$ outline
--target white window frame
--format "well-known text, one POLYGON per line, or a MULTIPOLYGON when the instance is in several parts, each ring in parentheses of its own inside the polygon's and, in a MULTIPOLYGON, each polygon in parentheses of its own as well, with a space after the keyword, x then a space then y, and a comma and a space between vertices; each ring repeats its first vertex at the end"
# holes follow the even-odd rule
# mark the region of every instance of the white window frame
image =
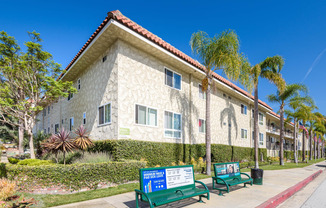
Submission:
MULTIPOLYGON (((109 125, 112 123, 112 104, 113 103, 110 102, 106 103, 102 105, 98 106, 97 112, 98 116, 98 127, 102 126, 109 125), (103 111, 105 114, 105 106, 108 105, 110 104, 110 121, 106 123, 101 124, 99 123, 100 121, 100 114, 99 109, 100 107, 104 107, 104 111, 103 111)), ((104 121, 105 123, 105 119, 104 117, 104 121)))
MULTIPOLYGON (((198 125, 199 131, 199 133, 204 133, 205 135, 206 131, 206 120, 204 119, 199 118, 198 120, 198 124, 199 126, 199 122, 201 119, 204 123, 204 131, 201 131, 200 125, 199 127, 198 125)), ((203 124, 202 123, 202 125, 203 125, 203 124)))
POLYGON ((81 81, 80 77, 77 81, 77 90, 79 91, 81 88, 81 81))
POLYGON ((258 140, 259 146, 263 146, 264 144, 264 134, 263 133, 259 133, 259 137, 258 140), (262 139, 261 141, 261 137, 262 135, 262 139))
POLYGON ((54 132, 55 134, 59 132, 60 131, 60 127, 59 123, 56 123, 54 126, 54 132), (56 133, 56 124, 58 127, 58 131, 56 133))
MULTIPOLYGON (((182 91, 182 75, 180 73, 174 72, 176 71, 169 69, 171 68, 165 67, 164 68, 164 82, 165 86, 169 87, 170 88, 177 90, 182 91), (172 72, 174 74, 176 74, 180 76, 180 89, 178 89, 173 86, 172 87, 166 84, 166 70, 168 70, 172 72)), ((172 83, 174 86, 174 75, 173 77, 172 83)))
POLYGON ((258 114, 258 121, 259 125, 263 125, 264 121, 264 114, 260 112, 258 114), (262 121, 260 121, 259 117, 260 119, 260 115, 262 115, 262 121))
POLYGON ((241 108, 241 114, 246 115, 247 115, 248 107, 248 106, 244 104, 240 104, 241 108), (242 110, 242 109, 245 109, 243 113, 242 110), (244 108, 242 108, 243 105, 244 108))
POLYGON ((240 135, 241 139, 247 139, 248 137, 248 133, 247 129, 244 129, 242 128, 240 133, 242 134, 240 135), (245 137, 243 137, 242 132, 246 133, 245 134, 245 137))
POLYGON ((198 85, 199 91, 198 90, 199 94, 199 98, 203 100, 206 100, 206 92, 202 90, 202 86, 203 85, 199 83, 198 85), (201 97, 201 91, 202 91, 203 97, 201 97))
POLYGON ((69 131, 73 131, 74 123, 74 117, 70 117, 69 124, 69 131), (72 122, 71 123, 71 121, 72 121, 72 122))
POLYGON ((164 138, 180 139, 182 138, 182 131, 183 127, 182 120, 183 122, 182 115, 181 113, 177 113, 172 111, 166 110, 164 110, 163 113, 163 132, 164 138), (172 125, 172 129, 166 129, 164 125, 165 125, 165 112, 168 112, 173 114, 172 118, 173 118, 172 123, 173 127, 172 125), (179 130, 175 130, 174 127, 174 114, 176 114, 180 115, 180 121, 181 129, 179 130), (167 130, 176 131, 180 131, 180 138, 174 137, 170 137, 165 135, 165 131, 167 130))
POLYGON ((83 125, 86 125, 87 122, 86 117, 86 112, 83 112, 83 120, 82 121, 83 125))
POLYGON ((135 125, 150 127, 158 127, 158 109, 153 107, 137 103, 136 102, 134 106, 135 106, 134 110, 135 108, 134 117, 134 121, 135 125), (140 124, 136 123, 136 108, 137 104, 139 106, 145 107, 146 109, 146 124, 140 124), (156 125, 149 125, 148 122, 148 109, 156 110, 156 125))
POLYGON ((74 95, 74 93, 69 93, 68 98, 67 97, 68 101, 69 101, 73 99, 74 95))

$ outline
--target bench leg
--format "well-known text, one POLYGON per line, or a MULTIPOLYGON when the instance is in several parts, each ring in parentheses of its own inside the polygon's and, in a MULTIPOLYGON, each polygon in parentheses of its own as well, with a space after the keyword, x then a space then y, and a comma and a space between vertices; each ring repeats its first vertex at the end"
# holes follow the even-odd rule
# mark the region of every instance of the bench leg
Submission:
POLYGON ((136 193, 136 208, 139 208, 139 202, 138 199, 139 201, 138 193, 136 193))
POLYGON ((202 197, 204 196, 200 195, 199 198, 198 202, 203 203, 202 197))
POLYGON ((246 183, 244 183, 244 187, 246 187, 246 183))

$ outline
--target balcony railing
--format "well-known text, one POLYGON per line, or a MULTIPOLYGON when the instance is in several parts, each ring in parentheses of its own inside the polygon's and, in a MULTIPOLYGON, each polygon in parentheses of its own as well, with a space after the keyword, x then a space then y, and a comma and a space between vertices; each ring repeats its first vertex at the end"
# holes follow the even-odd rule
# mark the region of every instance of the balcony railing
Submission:
MULTIPOLYGON (((280 128, 278 127, 268 126, 267 124, 266 128, 267 132, 278 135, 280 135, 280 128)), ((284 129, 283 133, 284 131, 284 136, 289 138, 293 138, 293 133, 291 132, 285 131, 284 129)))

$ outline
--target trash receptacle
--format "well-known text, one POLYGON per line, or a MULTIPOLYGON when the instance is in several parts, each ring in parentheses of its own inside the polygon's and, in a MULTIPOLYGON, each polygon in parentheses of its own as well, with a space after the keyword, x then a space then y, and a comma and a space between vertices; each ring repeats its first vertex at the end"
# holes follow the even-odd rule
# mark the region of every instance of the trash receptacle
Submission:
POLYGON ((260 185, 264 184, 263 183, 263 170, 261 169, 257 169, 253 168, 252 170, 251 168, 251 177, 253 180, 253 184, 260 185))

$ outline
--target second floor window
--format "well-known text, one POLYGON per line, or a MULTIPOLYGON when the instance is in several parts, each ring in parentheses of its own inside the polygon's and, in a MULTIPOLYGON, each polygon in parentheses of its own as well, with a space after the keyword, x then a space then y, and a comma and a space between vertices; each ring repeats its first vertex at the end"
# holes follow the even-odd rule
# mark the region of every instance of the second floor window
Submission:
POLYGON ((245 129, 241 129, 241 138, 243 139, 247 139, 247 130, 245 129))
POLYGON ((259 124, 262 125, 263 125, 263 117, 264 117, 262 113, 259 113, 258 120, 259 120, 259 124))
POLYGON ((206 132, 206 124, 205 120, 201 119, 199 119, 199 132, 204 133, 206 132))
POLYGON ((204 99, 206 99, 206 93, 207 92, 203 91, 202 86, 203 85, 199 84, 199 98, 204 99))
POLYGON ((247 115, 247 106, 242 104, 241 105, 241 113, 245 115, 247 115))
POLYGON ((172 71, 167 69, 166 67, 165 69, 165 84, 171 87, 176 89, 181 90, 181 75, 178 74, 172 71))
POLYGON ((86 112, 84 112, 83 115, 83 125, 87 124, 86 123, 86 112))
POLYGON ((69 93, 68 97, 68 101, 72 99, 74 94, 73 93, 69 93))
POLYGON ((138 124, 146 125, 151 126, 157 126, 157 110, 152 108, 146 107, 147 106, 136 105, 135 114, 135 123, 138 124))
POLYGON ((74 123, 74 119, 72 116, 70 119, 69 126, 69 130, 72 131, 73 129, 74 123))

